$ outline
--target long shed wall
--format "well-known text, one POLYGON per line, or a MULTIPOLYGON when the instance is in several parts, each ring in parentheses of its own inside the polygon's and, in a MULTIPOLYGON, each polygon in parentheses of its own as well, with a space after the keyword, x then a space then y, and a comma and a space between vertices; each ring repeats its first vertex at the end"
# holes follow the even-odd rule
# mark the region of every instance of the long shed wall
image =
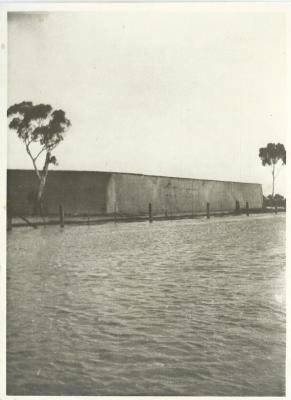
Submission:
MULTIPOLYGON (((123 215, 142 215, 148 213, 148 204, 152 203, 153 215, 170 215, 193 214, 205 211, 206 203, 210 203, 211 211, 229 211, 234 209, 237 199, 243 208, 248 200, 250 208, 262 208, 262 189, 260 184, 256 184, 203 180, 152 176, 146 175, 85 171, 49 171, 44 196, 44 210, 46 214, 56 214, 60 203, 64 206, 66 214, 76 215, 85 214, 96 215, 117 213, 123 215)), ((32 199, 37 187, 37 179, 33 170, 8 170, 7 176, 8 206, 13 213, 24 215, 31 215, 35 212, 32 199)))

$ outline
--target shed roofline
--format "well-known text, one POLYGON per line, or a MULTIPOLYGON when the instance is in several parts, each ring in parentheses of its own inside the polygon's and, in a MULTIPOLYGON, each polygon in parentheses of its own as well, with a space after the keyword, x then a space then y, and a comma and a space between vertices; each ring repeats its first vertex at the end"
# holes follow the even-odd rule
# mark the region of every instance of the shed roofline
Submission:
MULTIPOLYGON (((123 175, 130 175, 160 178, 177 179, 201 181, 215 182, 234 183, 239 184, 258 185, 262 185, 261 183, 255 182, 230 181, 226 180, 209 179, 201 178, 190 178, 175 176, 155 175, 138 173, 126 172, 105 171, 95 170, 49 170, 49 172, 57 173, 59 172, 86 173, 84 172, 91 173, 116 174, 123 175)), ((8 168, 7 167, 7 171, 29 171, 34 172, 34 170, 32 169, 9 168, 8 168)))

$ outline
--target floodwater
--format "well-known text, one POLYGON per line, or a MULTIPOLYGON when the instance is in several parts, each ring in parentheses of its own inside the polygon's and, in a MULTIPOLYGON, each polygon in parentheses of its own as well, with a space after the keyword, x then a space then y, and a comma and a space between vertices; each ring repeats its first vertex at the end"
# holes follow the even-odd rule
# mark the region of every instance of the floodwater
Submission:
POLYGON ((283 215, 261 215, 204 219, 91 226, 46 227, 35 230, 28 228, 16 228, 8 235, 7 352, 7 394, 12 395, 218 395, 233 396, 248 395, 283 396, 285 391, 285 220, 283 215))

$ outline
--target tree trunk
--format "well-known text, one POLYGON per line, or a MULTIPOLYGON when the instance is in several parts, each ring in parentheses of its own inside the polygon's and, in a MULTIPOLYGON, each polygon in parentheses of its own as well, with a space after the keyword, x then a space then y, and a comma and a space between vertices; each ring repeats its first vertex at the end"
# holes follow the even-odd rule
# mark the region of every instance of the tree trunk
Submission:
POLYGON ((45 177, 42 173, 41 177, 38 190, 37 197, 37 203, 40 203, 41 202, 44 190, 46 181, 46 175, 45 177))
POLYGON ((42 198, 46 182, 47 174, 48 174, 48 170, 50 159, 50 152, 47 152, 45 162, 43 169, 43 170, 40 175, 40 178, 38 191, 37 196, 37 204, 40 210, 41 215, 42 213, 42 198))
POLYGON ((274 193, 275 181, 275 164, 273 164, 272 175, 272 197, 274 197, 274 193))

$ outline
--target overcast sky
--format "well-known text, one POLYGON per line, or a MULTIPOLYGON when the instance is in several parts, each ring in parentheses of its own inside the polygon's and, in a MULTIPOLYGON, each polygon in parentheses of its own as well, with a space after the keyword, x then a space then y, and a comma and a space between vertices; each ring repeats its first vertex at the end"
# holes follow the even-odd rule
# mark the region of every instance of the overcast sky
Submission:
MULTIPOLYGON (((286 26, 284 14, 278 12, 268 13, 202 12, 185 4, 173 12, 164 5, 141 7, 137 4, 126 4, 122 7, 112 4, 105 9, 88 13, 10 14, 8 30, 8 89, 9 105, 23 101, 43 102, 64 110, 73 124, 56 152, 59 163, 58 169, 99 170, 263 183, 264 193, 271 193, 271 173, 269 168, 261 166, 258 156, 259 148, 270 142, 286 143, 286 26)), ((32 168, 31 163, 22 144, 13 132, 8 132, 8 168, 32 168)), ((278 176, 277 192, 285 193, 285 172, 283 167, 278 176)))

